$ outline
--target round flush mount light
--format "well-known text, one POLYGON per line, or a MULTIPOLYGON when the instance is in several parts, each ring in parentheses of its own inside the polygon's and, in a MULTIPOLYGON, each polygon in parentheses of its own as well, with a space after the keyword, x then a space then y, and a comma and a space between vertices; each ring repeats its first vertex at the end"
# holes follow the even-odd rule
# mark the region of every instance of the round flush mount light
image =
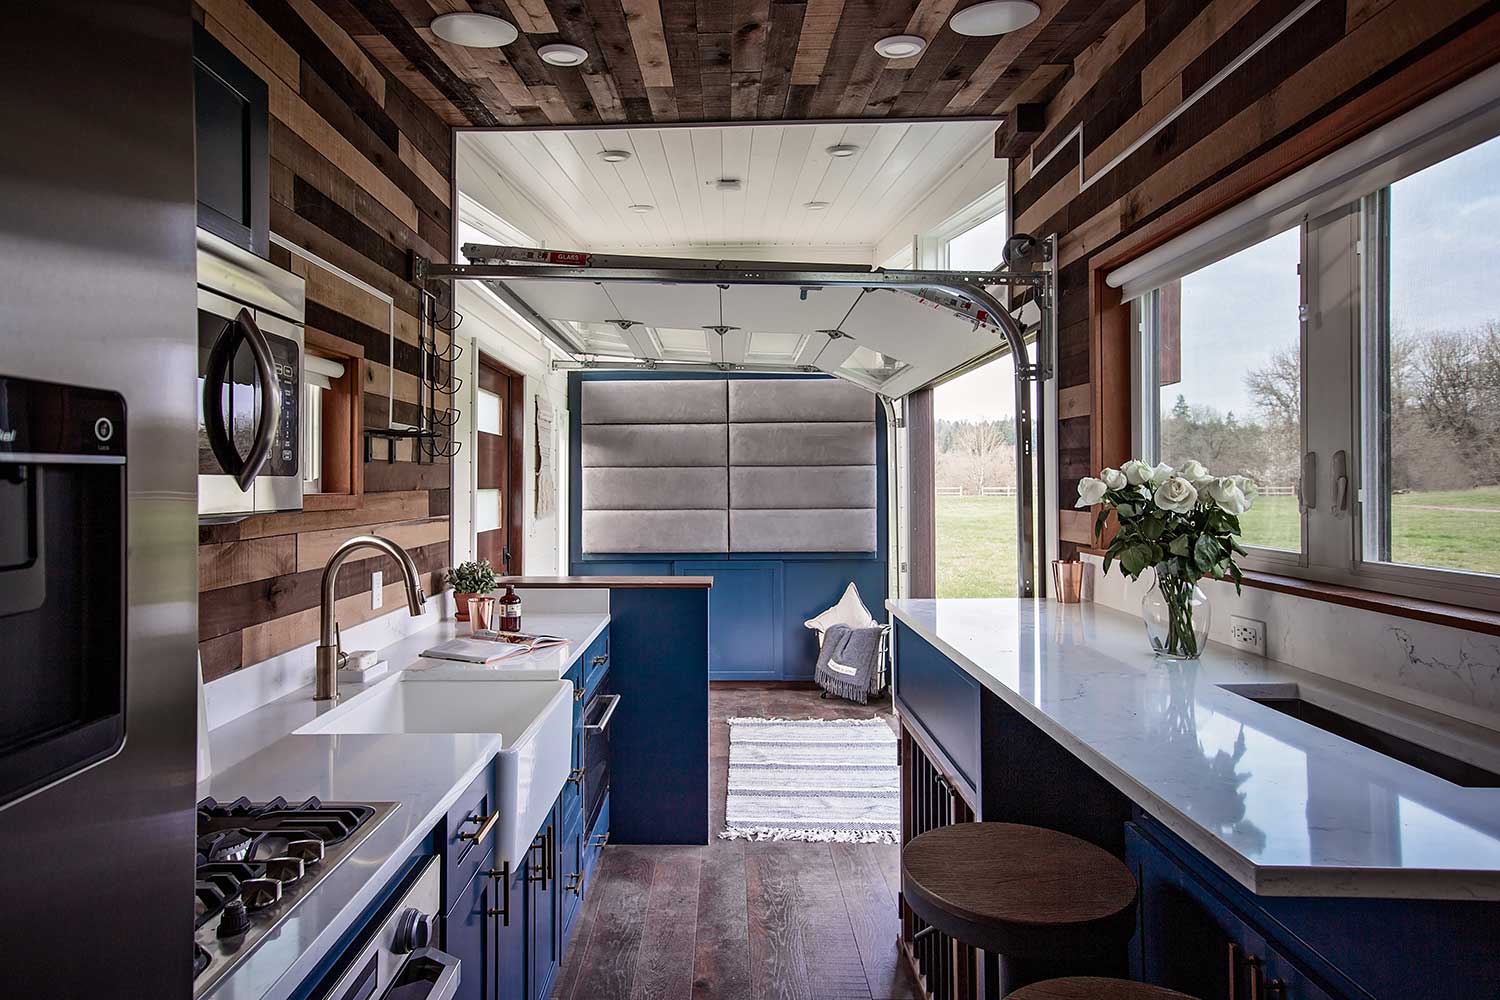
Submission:
POLYGON ((1034 22, 1040 15, 1040 7, 1029 0, 989 0, 960 10, 951 17, 949 25, 954 31, 962 35, 978 37, 999 35, 1020 29, 1034 22))
POLYGON ((826 201, 810 201, 803 204, 804 208, 810 211, 821 211, 827 209, 830 203, 826 201))
POLYGON ((450 43, 467 47, 490 48, 503 46, 515 41, 519 34, 517 28, 509 22, 495 16, 472 12, 452 12, 435 17, 430 24, 431 31, 439 38, 450 43))
POLYGON ((927 42, 924 38, 914 35, 896 35, 882 38, 875 43, 874 47, 877 54, 885 58, 892 59, 906 58, 920 54, 927 47, 927 42))
POLYGON ((645 214, 654 210, 654 205, 643 203, 638 203, 627 206, 629 210, 638 214, 645 214))
POLYGON ((632 156, 631 152, 621 149, 602 149, 598 155, 604 161, 610 163, 617 163, 629 160, 632 156))
POLYGON ((837 158, 845 158, 853 156, 859 150, 859 146, 852 144, 845 144, 841 143, 827 147, 826 152, 829 156, 837 158))
POLYGON ((551 65, 569 67, 583 64, 589 58, 586 50, 576 45, 557 43, 551 43, 541 46, 537 51, 538 56, 545 62, 551 65))

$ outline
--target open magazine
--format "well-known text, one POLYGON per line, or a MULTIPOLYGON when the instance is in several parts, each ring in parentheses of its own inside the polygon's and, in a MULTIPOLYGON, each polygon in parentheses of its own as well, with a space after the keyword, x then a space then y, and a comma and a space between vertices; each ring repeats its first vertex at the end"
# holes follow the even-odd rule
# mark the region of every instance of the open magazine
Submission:
POLYGON ((453 638, 423 651, 422 656, 478 664, 487 664, 530 653, 535 650, 568 644, 567 640, 558 636, 502 631, 490 632, 481 632, 472 637, 453 638))

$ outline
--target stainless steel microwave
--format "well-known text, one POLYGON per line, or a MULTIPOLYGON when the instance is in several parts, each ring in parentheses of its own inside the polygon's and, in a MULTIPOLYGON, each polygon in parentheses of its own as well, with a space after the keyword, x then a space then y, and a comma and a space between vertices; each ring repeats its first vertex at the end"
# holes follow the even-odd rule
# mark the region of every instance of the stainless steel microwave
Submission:
POLYGON ((252 514, 302 509, 303 483, 299 469, 304 343, 305 292, 303 279, 205 230, 197 231, 198 361, 199 418, 198 422, 199 520, 231 520, 252 514))

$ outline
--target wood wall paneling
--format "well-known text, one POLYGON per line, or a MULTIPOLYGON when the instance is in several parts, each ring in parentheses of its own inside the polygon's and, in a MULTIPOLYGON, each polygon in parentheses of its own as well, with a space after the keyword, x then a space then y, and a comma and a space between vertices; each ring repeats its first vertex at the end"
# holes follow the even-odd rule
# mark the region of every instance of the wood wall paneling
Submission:
POLYGON ((1130 457, 1129 311, 1103 280, 1104 273, 1264 188, 1500 58, 1500 14, 1481 0, 1321 0, 1276 40, 1210 87, 1216 76, 1297 6, 1295 0, 1139 0, 1073 55, 1067 75, 1048 100, 1044 132, 1014 164, 1012 201, 1017 230, 1061 236, 1059 351, 1059 498, 1065 555, 1086 544, 1089 526, 1072 510, 1078 477, 1130 457))
MULTIPOLYGON (((384 427, 393 400, 398 420, 415 421, 418 396, 417 295, 404 275, 407 250, 446 261, 452 221, 448 178, 452 170, 451 123, 470 123, 483 101, 457 87, 438 64, 415 68, 410 54, 427 59, 432 47, 414 31, 395 32, 405 17, 387 2, 353 4, 347 0, 198 0, 194 16, 267 83, 271 91, 272 232, 391 298, 395 305, 338 274, 281 247, 273 247, 272 260, 305 278, 309 335, 322 345, 364 354, 360 414, 365 426, 384 427), (400 34, 383 48, 370 40, 400 34)), ((450 470, 446 462, 415 462, 410 442, 403 442, 395 464, 359 462, 364 491, 358 507, 267 515, 200 529, 200 652, 208 680, 316 640, 322 562, 343 539, 368 532, 392 538, 411 550, 429 594, 435 593, 450 559, 450 470)), ((374 556, 346 563, 338 584, 338 620, 346 627, 382 614, 406 613, 396 566, 388 559, 374 556), (385 607, 371 611, 371 574, 385 572, 385 607)))

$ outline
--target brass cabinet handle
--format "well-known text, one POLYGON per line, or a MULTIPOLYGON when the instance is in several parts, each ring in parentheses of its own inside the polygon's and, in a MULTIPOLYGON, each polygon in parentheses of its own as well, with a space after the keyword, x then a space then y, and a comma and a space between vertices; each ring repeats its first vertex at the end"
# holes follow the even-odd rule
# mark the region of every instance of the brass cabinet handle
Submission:
POLYGON ((569 876, 569 880, 566 889, 581 897, 582 893, 583 873, 575 873, 569 876))
POLYGON ((607 663, 609 658, 607 654, 605 655, 597 655, 592 658, 591 665, 594 667, 598 667, 607 663))
POLYGON ((566 780, 575 784, 580 784, 585 776, 585 770, 582 768, 572 768, 566 780))
POLYGON ((1281 979, 1277 978, 1270 981, 1267 985, 1267 990, 1268 996, 1277 1000, 1284 1000, 1286 993, 1285 983, 1281 979))
POLYGON ((1261 959, 1253 955, 1245 957, 1245 964, 1249 970, 1250 992, 1250 1000, 1261 1000, 1261 987, 1263 976, 1261 959))
POLYGON ((609 832, 596 835, 593 839, 593 846, 601 848, 607 844, 609 837, 609 832))
POLYGON ((495 880, 499 880, 503 902, 501 907, 485 909, 485 915, 501 917, 504 926, 510 926, 510 870, 509 861, 500 869, 490 869, 485 872, 486 876, 495 880))
POLYGON ((1227 1000, 1238 1000, 1238 983, 1239 947, 1232 941, 1227 943, 1227 967, 1228 979, 1227 1000))
POLYGON ((459 839, 471 841, 476 845, 482 844, 492 833, 501 816, 499 809, 485 817, 476 817, 471 814, 462 824, 477 823, 481 824, 476 831, 459 833, 459 839))
POLYGON ((584 688, 580 685, 574 689, 573 699, 575 702, 580 702, 584 699, 585 692, 584 688))

